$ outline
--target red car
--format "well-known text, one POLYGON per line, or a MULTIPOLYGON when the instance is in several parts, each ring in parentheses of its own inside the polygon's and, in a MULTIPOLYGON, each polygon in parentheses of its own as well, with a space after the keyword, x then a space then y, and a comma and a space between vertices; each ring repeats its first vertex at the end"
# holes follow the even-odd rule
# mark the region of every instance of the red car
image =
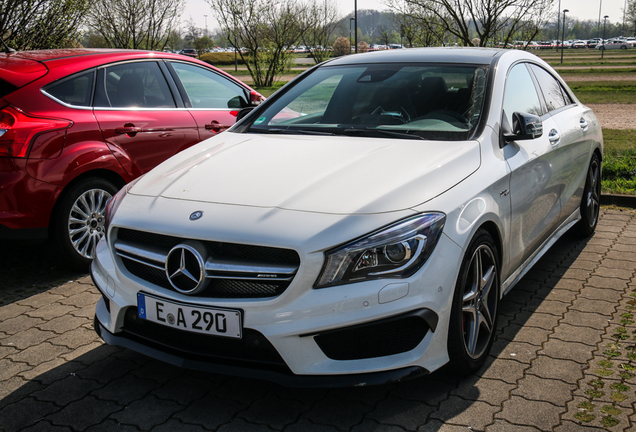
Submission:
POLYGON ((93 257, 95 246, 103 234, 105 204, 118 189, 176 153, 223 131, 233 124, 240 109, 261 102, 262 96, 241 82, 220 70, 200 61, 169 53, 124 50, 68 49, 19 52, 0 56, 0 239, 29 239, 52 237, 69 264, 86 266, 93 257))

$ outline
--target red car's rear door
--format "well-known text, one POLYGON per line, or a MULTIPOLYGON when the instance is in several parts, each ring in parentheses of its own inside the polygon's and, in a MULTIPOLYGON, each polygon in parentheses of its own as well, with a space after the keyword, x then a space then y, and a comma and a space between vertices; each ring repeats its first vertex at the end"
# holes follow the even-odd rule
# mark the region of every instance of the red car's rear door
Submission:
POLYGON ((106 66, 98 70, 94 104, 94 112, 101 129, 105 141, 123 166, 133 178, 148 171, 166 159, 186 148, 200 141, 197 125, 187 109, 178 106, 170 86, 159 63, 155 61, 135 61, 106 66))

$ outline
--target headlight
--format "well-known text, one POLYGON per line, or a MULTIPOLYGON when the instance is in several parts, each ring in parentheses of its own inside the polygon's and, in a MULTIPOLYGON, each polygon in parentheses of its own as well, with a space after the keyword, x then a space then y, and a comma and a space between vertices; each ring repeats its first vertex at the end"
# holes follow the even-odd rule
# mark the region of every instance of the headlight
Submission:
POLYGON ((445 215, 441 213, 425 213, 398 222, 354 241, 325 252, 325 263, 315 287, 320 288, 372 279, 387 278, 403 278, 411 276, 424 264, 432 252, 440 237, 445 221, 445 215))
POLYGON ((107 240, 108 233, 108 229, 113 218, 123 199, 128 192, 141 178, 140 177, 127 184, 118 191, 108 202, 104 211, 104 234, 107 240))

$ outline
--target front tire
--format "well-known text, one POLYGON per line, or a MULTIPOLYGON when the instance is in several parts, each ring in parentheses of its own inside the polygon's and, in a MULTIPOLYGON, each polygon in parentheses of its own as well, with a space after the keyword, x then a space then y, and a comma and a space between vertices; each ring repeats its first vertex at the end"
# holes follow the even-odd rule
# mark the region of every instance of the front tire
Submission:
POLYGON ((494 240, 488 232, 482 229, 477 232, 467 248, 461 267, 453 298, 448 338, 448 346, 450 361, 449 366, 452 372, 461 375, 473 373, 483 365, 486 360, 493 342, 496 327, 500 290, 500 285, 498 253, 494 240))
POLYGON ((94 256, 96 246, 104 233, 104 214, 107 202, 119 189, 112 183, 104 179, 95 177, 86 179, 72 186, 61 198, 52 224, 53 236, 61 254, 62 264, 82 270, 87 270, 94 256))
POLYGON ((588 169, 584 191, 580 208, 581 218, 577 225, 577 232, 583 237, 587 237, 594 233, 598 220, 600 208, 601 184, 601 162, 598 154, 594 153, 588 169))

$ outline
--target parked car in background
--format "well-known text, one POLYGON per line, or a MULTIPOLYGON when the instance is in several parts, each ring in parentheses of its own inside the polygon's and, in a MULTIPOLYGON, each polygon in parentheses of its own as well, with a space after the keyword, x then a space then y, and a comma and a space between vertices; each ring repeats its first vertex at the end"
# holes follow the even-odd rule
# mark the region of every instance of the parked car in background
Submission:
POLYGON ((612 42, 602 43, 598 44, 595 48, 598 50, 611 50, 616 49, 627 50, 625 49, 633 48, 635 46, 633 44, 625 41, 614 41, 612 42))
POLYGON ((106 235, 98 245, 90 274, 102 295, 96 306, 95 330, 107 344, 123 346, 181 366, 306 386, 363 385, 392 382, 427 374, 448 363, 455 372, 467 375, 482 366, 488 357, 495 332, 500 300, 562 235, 573 227, 582 237, 591 235, 598 221, 603 140, 600 125, 591 109, 581 104, 558 74, 543 60, 525 51, 467 48, 426 48, 383 51, 339 58, 321 63, 277 92, 227 132, 184 151, 121 190, 106 206, 106 235))
POLYGON ((260 102, 262 96, 243 83, 204 62, 169 53, 122 50, 69 49, 65 50, 33 51, 4 54, 0 60, 0 239, 53 238, 61 255, 70 263, 88 268, 96 244, 103 234, 105 203, 124 185, 180 151, 230 128, 241 108, 260 102))
POLYGON ((575 48, 573 49, 580 48, 584 49, 588 46, 586 41, 579 40, 575 40, 570 46, 570 48, 575 48))
POLYGON ((182 55, 194 58, 198 57, 198 54, 196 50, 194 49, 184 49, 180 51, 180 55, 181 53, 182 55))

